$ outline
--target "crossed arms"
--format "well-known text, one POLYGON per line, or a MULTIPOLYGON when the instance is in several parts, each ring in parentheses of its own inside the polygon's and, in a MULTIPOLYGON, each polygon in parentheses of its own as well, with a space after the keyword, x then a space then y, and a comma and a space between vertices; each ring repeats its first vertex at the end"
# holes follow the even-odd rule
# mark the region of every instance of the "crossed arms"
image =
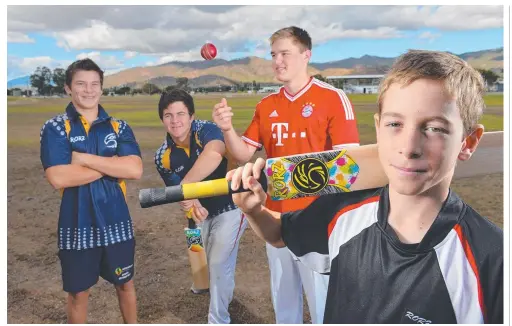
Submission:
POLYGON ((50 167, 45 171, 46 177, 52 186, 56 189, 60 189, 79 186, 87 184, 99 179, 106 175, 116 178, 127 179, 140 179, 143 171, 141 158, 135 155, 131 155, 120 157, 116 156, 110 157, 103 157, 86 153, 72 152, 72 160, 70 164, 58 165, 50 167))

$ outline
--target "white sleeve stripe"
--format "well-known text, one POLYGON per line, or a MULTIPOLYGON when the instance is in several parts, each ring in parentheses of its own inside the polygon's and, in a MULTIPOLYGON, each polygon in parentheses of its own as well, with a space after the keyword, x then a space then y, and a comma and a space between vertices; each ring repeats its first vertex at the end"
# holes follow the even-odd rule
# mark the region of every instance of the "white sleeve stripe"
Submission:
POLYGON ((339 96, 341 100, 342 101, 346 116, 346 120, 353 120, 354 118, 352 111, 352 108, 348 99, 342 91, 337 91, 339 96))
POLYGON ((346 95, 342 90, 336 88, 329 84, 316 80, 313 82, 320 87, 331 90, 336 91, 343 105, 343 106, 345 113, 346 120, 354 120, 354 115, 352 106, 350 103, 350 101, 346 95))
POLYGON ((250 144, 259 148, 263 147, 262 146, 262 144, 259 144, 259 143, 252 140, 244 136, 240 137, 246 142, 250 144))
POLYGON ((357 147, 361 145, 358 143, 347 143, 345 144, 340 144, 331 146, 334 148, 332 149, 341 149, 345 147, 357 147))
POLYGON ((346 95, 342 90, 338 90, 340 91, 338 92, 345 101, 345 110, 348 110, 349 112, 349 119, 347 120, 354 120, 354 115, 353 108, 350 101, 346 95))

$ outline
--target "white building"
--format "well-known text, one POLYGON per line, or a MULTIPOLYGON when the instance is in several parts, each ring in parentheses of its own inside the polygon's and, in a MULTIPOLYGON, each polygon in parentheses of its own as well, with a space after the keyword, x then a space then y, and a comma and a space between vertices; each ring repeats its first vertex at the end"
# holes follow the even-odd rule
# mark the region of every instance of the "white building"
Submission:
POLYGON ((281 87, 280 85, 276 86, 269 86, 261 87, 258 91, 258 93, 269 93, 278 92, 281 87))
POLYGON ((379 84, 384 75, 345 75, 341 76, 327 76, 326 78, 329 83, 338 88, 343 89, 345 93, 354 93, 373 94, 378 93, 379 84))

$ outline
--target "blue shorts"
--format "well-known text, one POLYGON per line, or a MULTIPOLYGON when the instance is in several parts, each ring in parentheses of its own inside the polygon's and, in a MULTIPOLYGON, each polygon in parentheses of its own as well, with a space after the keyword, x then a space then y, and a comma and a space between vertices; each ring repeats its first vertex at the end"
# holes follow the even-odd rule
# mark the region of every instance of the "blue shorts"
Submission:
POLYGON ((135 239, 107 246, 81 250, 60 250, 58 255, 61 263, 62 272, 63 288, 65 292, 74 293, 85 291, 97 283, 99 276, 111 283, 117 285, 123 284, 131 280, 134 274, 134 263, 135 239))

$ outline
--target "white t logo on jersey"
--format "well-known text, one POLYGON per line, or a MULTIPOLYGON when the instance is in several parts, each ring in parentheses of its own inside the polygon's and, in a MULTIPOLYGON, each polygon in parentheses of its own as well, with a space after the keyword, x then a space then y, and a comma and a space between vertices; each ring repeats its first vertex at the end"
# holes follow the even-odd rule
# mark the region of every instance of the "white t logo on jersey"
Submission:
POLYGON ((276 146, 284 146, 282 142, 280 141, 284 138, 288 138, 288 132, 287 134, 288 128, 288 123, 272 123, 271 129, 272 131, 272 138, 274 138, 274 140, 277 136, 277 141, 276 146), (277 133, 274 133, 274 128, 277 127, 277 133), (284 125, 284 134, 282 128, 284 125))
MULTIPOLYGON (((285 139, 289 138, 288 127, 288 123, 272 123, 271 129, 272 131, 272 138, 277 140, 276 146, 285 146, 282 142, 283 139, 285 139), (278 129, 276 133, 274 133, 274 129, 278 129)), ((292 132, 290 138, 306 138, 306 131, 299 132, 301 133, 292 132)))

